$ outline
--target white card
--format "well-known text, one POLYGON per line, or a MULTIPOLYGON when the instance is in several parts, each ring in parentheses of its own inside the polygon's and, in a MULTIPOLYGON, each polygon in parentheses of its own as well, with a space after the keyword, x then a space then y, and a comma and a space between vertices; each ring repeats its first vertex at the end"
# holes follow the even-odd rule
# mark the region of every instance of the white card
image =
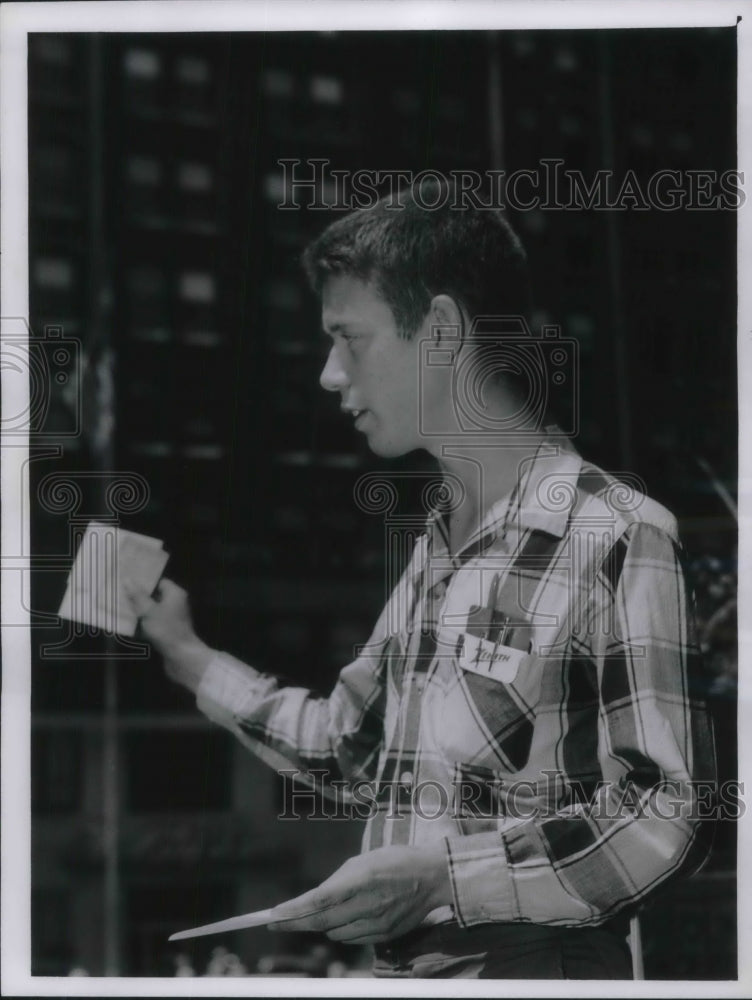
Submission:
POLYGON ((160 540, 125 530, 114 526, 92 521, 87 527, 73 565, 59 611, 61 617, 92 627, 127 636, 134 636, 137 625, 137 618, 122 588, 122 582, 126 580, 149 593, 154 590, 169 558, 160 540))
POLYGON ((477 636, 464 633, 460 659, 460 664, 464 669, 503 683, 510 683, 515 679, 520 663, 528 654, 521 650, 495 643, 477 636))

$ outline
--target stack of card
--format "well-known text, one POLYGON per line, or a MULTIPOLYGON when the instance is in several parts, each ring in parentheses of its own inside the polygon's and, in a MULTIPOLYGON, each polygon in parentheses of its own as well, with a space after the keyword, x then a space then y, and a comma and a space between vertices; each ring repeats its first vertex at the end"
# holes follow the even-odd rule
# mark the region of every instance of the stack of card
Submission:
POLYGON ((92 627, 126 636, 134 636, 137 625, 137 619, 122 585, 127 582, 134 589, 151 594, 159 581, 169 557, 160 540, 125 530, 115 526, 93 521, 86 528, 72 568, 59 612, 61 617, 92 627))

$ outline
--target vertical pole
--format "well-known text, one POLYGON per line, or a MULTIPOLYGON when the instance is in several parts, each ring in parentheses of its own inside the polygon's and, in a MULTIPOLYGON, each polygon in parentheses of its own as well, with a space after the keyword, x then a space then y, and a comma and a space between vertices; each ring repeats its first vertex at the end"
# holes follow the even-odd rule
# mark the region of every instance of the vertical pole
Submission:
MULTIPOLYGON (((113 427, 114 401, 110 392, 101 391, 103 385, 111 385, 107 370, 110 360, 109 327, 108 321, 109 293, 104 197, 104 135, 105 109, 104 66, 101 37, 94 35, 89 38, 89 85, 88 126, 89 171, 88 237, 89 269, 86 353, 88 359, 86 415, 93 468, 98 472, 94 501, 100 510, 106 510, 106 489, 113 465, 112 435, 99 429, 113 427)), ((118 707, 117 672, 112 639, 106 641, 104 653, 104 699, 102 771, 102 838, 104 861, 103 896, 104 926, 104 974, 109 976, 121 975, 119 820, 120 784, 118 742, 118 707)))
POLYGON ((108 659, 105 666, 105 713, 103 759, 103 841, 105 870, 104 875, 105 954, 104 973, 108 976, 118 976, 120 972, 120 904, 119 839, 119 771, 117 717, 117 674, 114 660, 108 659))
POLYGON ((629 940, 630 950, 632 954, 633 976, 635 980, 644 980, 644 965, 640 924, 638 916, 633 916, 630 921, 629 940))
MULTIPOLYGON (((614 371, 614 386, 617 411, 617 429, 619 445, 619 457, 623 469, 631 469, 633 459, 630 402, 630 386, 624 317, 624 307, 622 277, 623 263, 621 249, 621 236, 618 211, 606 210, 608 277, 611 303, 610 316, 614 371)), ((615 167, 612 82, 613 72, 609 41, 602 33, 598 41, 599 64, 598 69, 601 134, 601 146, 602 164, 612 179, 615 167)))
POLYGON ((490 30, 487 34, 488 44, 488 120, 491 169, 496 170, 502 170, 504 159, 504 147, 501 58, 499 32, 490 30))

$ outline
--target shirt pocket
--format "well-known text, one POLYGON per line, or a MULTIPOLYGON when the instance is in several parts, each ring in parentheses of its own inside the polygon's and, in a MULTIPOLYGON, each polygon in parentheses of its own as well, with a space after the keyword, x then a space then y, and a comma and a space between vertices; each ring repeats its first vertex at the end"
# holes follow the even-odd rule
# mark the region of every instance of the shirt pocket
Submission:
POLYGON ((450 766, 463 765, 484 766, 510 774, 520 771, 529 760, 535 725, 535 690, 541 686, 536 658, 520 651, 493 645, 466 633, 459 633, 453 656, 444 663, 444 693, 439 733, 442 749, 450 766))

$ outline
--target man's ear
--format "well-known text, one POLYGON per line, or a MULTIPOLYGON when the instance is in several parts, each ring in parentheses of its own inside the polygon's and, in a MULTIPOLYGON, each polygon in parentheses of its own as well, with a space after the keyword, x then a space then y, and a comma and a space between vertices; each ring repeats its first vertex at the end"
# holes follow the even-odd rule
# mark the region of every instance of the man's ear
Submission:
POLYGON ((431 332, 438 344, 453 343, 458 351, 464 341, 465 324, 462 309, 453 297, 445 294, 439 294, 432 299, 430 307, 431 332))

